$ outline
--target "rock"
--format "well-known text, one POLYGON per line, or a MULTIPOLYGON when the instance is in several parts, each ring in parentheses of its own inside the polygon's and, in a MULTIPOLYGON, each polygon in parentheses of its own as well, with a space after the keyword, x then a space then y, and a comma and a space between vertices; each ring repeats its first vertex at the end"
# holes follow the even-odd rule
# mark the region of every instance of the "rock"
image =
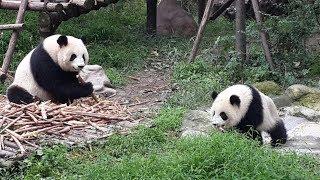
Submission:
POLYGON ((282 107, 289 106, 292 104, 292 101, 289 96, 284 94, 284 95, 277 96, 273 98, 272 98, 274 102, 277 107, 278 108, 282 107))
POLYGON ((312 93, 320 94, 320 90, 315 88, 313 88, 300 84, 297 84, 293 85, 287 88, 285 92, 292 100, 296 100, 300 98, 304 95, 312 93))
MULTIPOLYGON (((286 144, 282 145, 280 147, 276 148, 281 151, 293 151, 302 154, 312 154, 320 156, 320 123, 310 122, 304 118, 285 115, 287 116, 283 117, 283 121, 287 130, 288 138, 288 140, 286 144)), ((262 133, 265 144, 269 143, 271 139, 270 138, 268 134, 263 132, 264 133, 262 133)))
MULTIPOLYGON (((277 150, 282 151, 294 151, 298 153, 305 153, 318 155, 320 156, 320 122, 310 122, 305 118, 297 117, 286 114, 284 117, 282 117, 284 123, 287 130, 288 138, 287 143, 276 148, 277 150)), ((193 110, 187 113, 182 123, 181 132, 181 137, 208 136, 211 131, 215 129, 211 122, 211 116, 208 112, 200 110, 193 110)), ((270 146, 270 141, 271 139, 268 133, 263 132, 262 134, 264 143, 265 145, 270 146)))
POLYGON ((91 82, 93 85, 94 93, 102 95, 106 97, 110 96, 116 93, 116 90, 112 88, 112 86, 109 79, 106 75, 103 68, 101 66, 97 65, 86 65, 79 74, 83 79, 86 82, 91 82))
POLYGON ((186 12, 183 8, 178 5, 176 0, 162 0, 159 4, 157 8, 157 34, 164 35, 172 35, 172 34, 190 37, 195 35, 197 31, 197 25, 192 16, 186 12))
POLYGON ((309 120, 310 121, 319 122, 320 120, 320 112, 303 106, 289 106, 291 107, 286 107, 281 109, 282 112, 287 116, 294 116, 303 117, 309 120))
POLYGON ((273 95, 278 95, 280 94, 282 90, 280 86, 274 82, 272 81, 262 81, 264 82, 259 82, 252 85, 255 87, 259 90, 265 94, 270 95, 270 94, 273 95))
POLYGON ((320 111, 320 93, 311 93, 306 95, 305 95, 300 98, 297 103, 298 104, 312 109, 318 111, 320 111))
POLYGON ((191 136, 202 135, 209 135, 207 134, 215 128, 212 125, 210 116, 211 116, 209 112, 198 110, 191 110, 191 111, 187 113, 182 123, 181 132, 181 137, 191 136))

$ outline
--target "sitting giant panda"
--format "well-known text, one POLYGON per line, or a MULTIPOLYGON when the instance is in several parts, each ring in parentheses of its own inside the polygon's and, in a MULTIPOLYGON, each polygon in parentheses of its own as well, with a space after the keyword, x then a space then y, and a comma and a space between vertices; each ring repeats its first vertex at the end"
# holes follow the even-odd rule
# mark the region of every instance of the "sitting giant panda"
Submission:
POLYGON ((48 37, 27 55, 20 63, 17 68, 13 82, 9 87, 7 91, 7 96, 10 102, 19 104, 24 103, 29 103, 33 102, 35 98, 42 100, 51 100, 60 103, 66 103, 71 102, 75 99, 88 96, 93 93, 93 87, 91 83, 80 84, 77 78, 78 72, 88 63, 89 57, 86 47, 82 41, 82 40, 71 36, 57 35, 53 35, 48 37))
POLYGON ((278 144, 282 144, 286 143, 287 139, 287 135, 285 127, 283 122, 278 115, 276 107, 272 99, 260 92, 256 89, 248 85, 234 85, 229 87, 220 93, 213 92, 212 97, 214 101, 210 110, 212 114, 212 120, 213 124, 222 127, 227 128, 234 127, 241 133, 245 133, 251 138, 260 140, 261 145, 262 141, 261 131, 264 131, 270 134, 271 138, 271 145, 275 146, 278 144))

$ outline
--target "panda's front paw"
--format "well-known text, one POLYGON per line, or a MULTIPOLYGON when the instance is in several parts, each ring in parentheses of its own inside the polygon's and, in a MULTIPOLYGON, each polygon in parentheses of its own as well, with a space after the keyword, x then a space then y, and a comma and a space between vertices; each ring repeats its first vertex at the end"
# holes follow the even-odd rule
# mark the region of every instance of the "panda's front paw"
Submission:
POLYGON ((84 87, 88 95, 92 94, 94 89, 93 90, 93 86, 91 82, 86 82, 84 85, 84 87))

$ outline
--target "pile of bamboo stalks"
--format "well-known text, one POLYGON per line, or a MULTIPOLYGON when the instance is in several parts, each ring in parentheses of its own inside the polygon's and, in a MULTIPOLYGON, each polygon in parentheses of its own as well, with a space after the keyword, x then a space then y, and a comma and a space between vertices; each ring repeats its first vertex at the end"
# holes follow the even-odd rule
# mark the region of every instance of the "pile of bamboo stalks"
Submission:
POLYGON ((80 100, 79 100, 68 106, 64 104, 57 105, 49 101, 45 102, 37 102, 25 105, 19 105, 2 101, 0 112, 0 158, 23 156, 32 151, 38 148, 37 139, 46 136, 54 135, 59 136, 67 136, 70 131, 75 131, 90 127, 90 128, 94 128, 98 131, 104 131, 107 129, 102 126, 121 121, 131 121, 130 113, 126 107, 116 102, 105 100, 98 101, 98 103, 91 98, 85 98, 80 100))

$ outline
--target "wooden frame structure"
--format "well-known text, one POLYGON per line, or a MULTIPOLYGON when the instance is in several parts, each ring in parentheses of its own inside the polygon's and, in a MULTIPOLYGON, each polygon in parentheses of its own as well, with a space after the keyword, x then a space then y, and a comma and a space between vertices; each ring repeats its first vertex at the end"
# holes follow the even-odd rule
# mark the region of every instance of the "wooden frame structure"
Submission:
MULTIPOLYGON (((236 1, 236 48, 238 56, 244 61, 246 61, 246 46, 245 23, 245 1, 243 0, 227 0, 218 10, 214 12, 213 16, 209 19, 214 20, 220 16, 234 1, 236 1)), ((191 53, 189 58, 189 62, 193 62, 196 56, 203 33, 204 30, 211 11, 213 0, 208 0, 206 6, 201 22, 191 53)), ((260 34, 261 40, 265 55, 267 61, 271 70, 275 69, 272 59, 269 47, 267 40, 267 33, 264 29, 260 29, 260 34)), ((261 13, 259 9, 259 5, 258 0, 251 0, 253 9, 254 11, 257 24, 261 26, 262 24, 262 20, 261 13)), ((201 14, 199 12, 199 17, 201 14)))

